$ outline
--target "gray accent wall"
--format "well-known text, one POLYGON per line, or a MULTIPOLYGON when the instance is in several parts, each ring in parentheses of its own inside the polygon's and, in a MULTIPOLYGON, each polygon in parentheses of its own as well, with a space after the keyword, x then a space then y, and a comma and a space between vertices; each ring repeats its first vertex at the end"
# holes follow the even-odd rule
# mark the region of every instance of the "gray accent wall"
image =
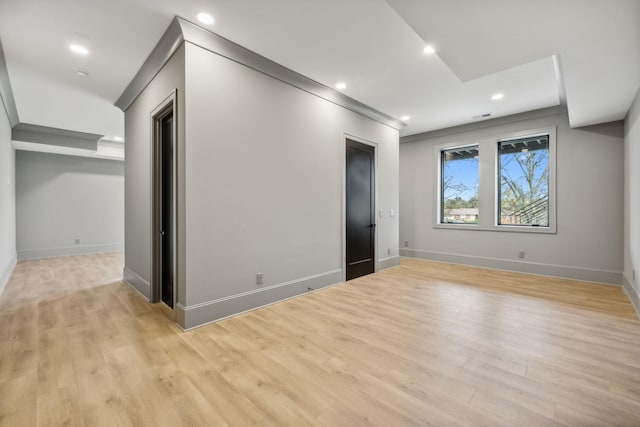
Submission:
MULTIPOLYGON (((616 284, 621 284, 623 264, 623 183, 624 151, 622 122, 571 129, 565 111, 555 108, 404 138, 400 146, 400 239, 401 255, 510 270, 616 284), (472 143, 478 140, 497 139, 509 133, 551 127, 556 127, 557 230, 556 234, 542 234, 500 231, 484 231, 434 228, 437 197, 436 147, 450 143, 472 143), (525 259, 518 259, 518 251, 525 251, 525 259)), ((484 175, 493 181, 495 177, 490 173, 484 175)))
POLYGON ((625 193, 624 214, 624 271, 625 287, 631 299, 635 304, 636 310, 640 310, 640 262, 640 89, 625 119, 625 137, 624 141, 625 161, 624 189, 625 193))
POLYGON ((15 205, 15 151, 11 142, 11 127, 9 119, 3 108, 0 108, 0 293, 3 290, 10 276, 16 261, 16 228, 15 205))
POLYGON ((377 204, 382 213, 377 213, 377 269, 398 264, 398 130, 222 55, 187 40, 126 110, 125 275, 131 285, 149 298, 151 254, 151 112, 176 88, 178 95, 178 292, 176 318, 181 327, 189 328, 343 281, 344 245, 343 230, 345 143, 346 136, 377 145, 377 204), (256 273, 264 273, 264 284, 256 285, 256 273))
POLYGON ((345 134, 377 144, 378 208, 384 213, 378 218, 376 258, 386 258, 388 248, 397 256, 398 216, 390 217, 389 210, 398 208, 398 131, 333 103, 192 44, 186 43, 186 111, 187 144, 185 173, 186 191, 186 243, 187 307, 261 289, 256 284, 256 273, 264 272, 264 287, 333 272, 343 268, 343 207, 345 151, 345 134))
MULTIPOLYGON (((185 134, 184 119, 185 75, 184 66, 184 45, 181 45, 125 112, 125 241, 125 280, 150 300, 151 266, 151 243, 152 163, 151 159, 152 123, 151 112, 176 90, 178 100, 176 121, 178 128, 178 161, 183 165, 184 161, 185 134)), ((177 301, 184 302, 184 295, 183 287, 184 277, 179 269, 177 301)), ((183 216, 181 212, 184 205, 183 190, 178 188, 179 209, 178 220, 182 222, 183 216)), ((183 244, 178 252, 183 259, 185 255, 183 244)), ((179 166, 177 173, 182 176, 183 166, 179 166)), ((183 185, 185 180, 179 180, 183 185)))
POLYGON ((17 248, 19 260, 99 252, 119 251, 123 249, 124 229, 124 167, 123 162, 25 151, 16 151, 16 182, 17 248))

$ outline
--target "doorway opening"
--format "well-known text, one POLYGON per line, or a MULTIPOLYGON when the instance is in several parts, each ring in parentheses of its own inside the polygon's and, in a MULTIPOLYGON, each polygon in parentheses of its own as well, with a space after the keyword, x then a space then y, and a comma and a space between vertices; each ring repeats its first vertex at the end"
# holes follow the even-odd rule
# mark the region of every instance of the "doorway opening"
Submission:
POLYGON ((173 309, 176 297, 176 151, 175 92, 152 112, 153 124, 152 210, 152 303, 161 301, 173 309))
POLYGON ((373 273, 375 268, 375 147, 352 140, 346 139, 346 177, 345 181, 346 203, 346 281, 365 275, 373 273))

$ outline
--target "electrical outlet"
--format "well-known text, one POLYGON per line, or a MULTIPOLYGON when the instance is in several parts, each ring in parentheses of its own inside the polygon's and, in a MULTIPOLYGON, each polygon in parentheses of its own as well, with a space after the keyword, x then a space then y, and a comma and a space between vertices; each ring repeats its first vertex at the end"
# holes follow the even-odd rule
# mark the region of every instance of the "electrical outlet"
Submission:
POLYGON ((256 276, 256 284, 258 285, 262 285, 263 283, 263 273, 257 273, 256 276))
POLYGON ((75 239, 75 243, 76 245, 80 244, 80 239, 75 239))
POLYGON ((525 251, 521 250, 523 251, 519 251, 518 254, 518 258, 524 259, 525 257, 525 251))
POLYGON ((404 241, 404 247, 408 247, 409 245, 409 241, 404 241))

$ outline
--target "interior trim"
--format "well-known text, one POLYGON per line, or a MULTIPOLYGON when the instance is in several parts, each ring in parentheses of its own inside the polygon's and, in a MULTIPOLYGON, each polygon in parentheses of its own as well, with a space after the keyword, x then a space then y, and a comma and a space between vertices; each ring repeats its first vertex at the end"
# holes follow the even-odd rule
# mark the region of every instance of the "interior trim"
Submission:
POLYGON ((125 266, 123 269, 123 281, 126 283, 138 293, 148 301, 150 301, 151 289, 149 282, 137 274, 132 270, 125 266))
POLYGON ((639 318, 640 318, 640 296, 638 292, 623 273, 622 279, 622 283, 623 287, 639 318))
POLYGON ((179 326, 186 330, 201 326, 272 304, 294 297, 302 295, 314 290, 342 283, 342 269, 331 271, 249 291, 227 297, 188 306, 184 306, 180 303, 176 304, 176 319, 179 326))
POLYGON ((49 258, 76 255, 115 252, 121 252, 125 249, 123 243, 112 243, 114 244, 92 245, 78 245, 66 247, 62 247, 42 249, 32 249, 18 250, 17 254, 18 260, 27 260, 49 258))
POLYGON ((25 123, 18 123, 12 129, 12 140, 40 144, 97 151, 98 141, 102 136, 97 134, 87 133, 64 129, 43 126, 25 123))
POLYGON ((377 262, 378 271, 379 271, 392 267, 396 266, 400 264, 400 257, 400 255, 393 256, 380 259, 377 262))
POLYGON ((402 129, 406 124, 401 121, 372 108, 333 89, 300 74, 214 33, 204 29, 180 17, 175 17, 158 43, 131 82, 114 105, 125 111, 130 106, 183 42, 188 42, 275 79, 340 106, 398 130, 402 129))
POLYGON ((468 265, 494 269, 562 278, 591 282, 610 285, 620 286, 622 282, 622 272, 588 268, 523 261, 448 253, 415 249, 407 248, 400 248, 400 255, 403 256, 456 264, 468 265))
POLYGON ((154 78, 157 74, 182 44, 184 40, 180 22, 176 16, 172 21, 158 43, 151 52, 139 70, 120 96, 114 105, 125 112, 154 78))
POLYGON ((15 150, 62 155, 70 156, 91 158, 103 160, 124 161, 124 155, 113 155, 113 153, 102 153, 98 150, 96 151, 52 145, 35 143, 13 140, 12 144, 15 150))
POLYGON ((6 64, 6 60, 1 42, 0 40, 0 97, 2 100, 7 116, 12 127, 19 123, 19 117, 12 89, 6 64))
POLYGON ((0 274, 0 296, 4 290, 10 279, 14 269, 17 263, 17 258, 15 254, 14 254, 5 270, 5 271, 0 274))
POLYGON ((559 105, 559 106, 550 107, 507 116, 494 118, 447 128, 424 132, 406 136, 400 138, 400 143, 406 143, 418 141, 423 141, 429 139, 443 136, 489 128, 507 124, 539 118, 563 114, 568 114, 566 106, 559 105))

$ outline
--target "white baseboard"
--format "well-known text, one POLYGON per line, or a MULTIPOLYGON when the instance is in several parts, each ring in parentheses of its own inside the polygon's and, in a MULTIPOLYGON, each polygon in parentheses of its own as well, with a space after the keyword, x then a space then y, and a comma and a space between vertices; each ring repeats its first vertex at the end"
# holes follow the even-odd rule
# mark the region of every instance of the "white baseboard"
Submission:
POLYGON ((380 271, 400 264, 400 255, 395 255, 397 256, 393 256, 385 258, 379 259, 377 264, 378 268, 378 271, 380 271))
POLYGON ((41 249, 35 249, 19 250, 17 255, 19 260, 39 259, 46 258, 98 253, 109 252, 120 252, 124 250, 124 243, 114 243, 116 244, 96 245, 77 245, 68 247, 64 247, 41 249))
POLYGON ((587 268, 522 261, 447 253, 406 248, 400 248, 400 255, 403 256, 452 263, 504 270, 518 272, 586 281, 607 284, 618 285, 622 285, 622 272, 587 268))
POLYGON ((11 259, 4 271, 0 271, 0 295, 1 295, 8 282, 17 263, 17 258, 15 254, 14 254, 11 259))
POLYGON ((137 274, 127 267, 125 266, 123 269, 123 280, 131 287, 149 301, 151 296, 150 283, 137 274))
POLYGON ((639 318, 640 318, 640 296, 638 292, 632 284, 623 273, 622 282, 625 291, 631 302, 639 318))
POLYGON ((187 330, 217 321, 278 302, 322 288, 342 282, 342 269, 331 271, 243 293, 206 302, 185 307, 181 303, 176 304, 176 321, 183 329, 187 330))

